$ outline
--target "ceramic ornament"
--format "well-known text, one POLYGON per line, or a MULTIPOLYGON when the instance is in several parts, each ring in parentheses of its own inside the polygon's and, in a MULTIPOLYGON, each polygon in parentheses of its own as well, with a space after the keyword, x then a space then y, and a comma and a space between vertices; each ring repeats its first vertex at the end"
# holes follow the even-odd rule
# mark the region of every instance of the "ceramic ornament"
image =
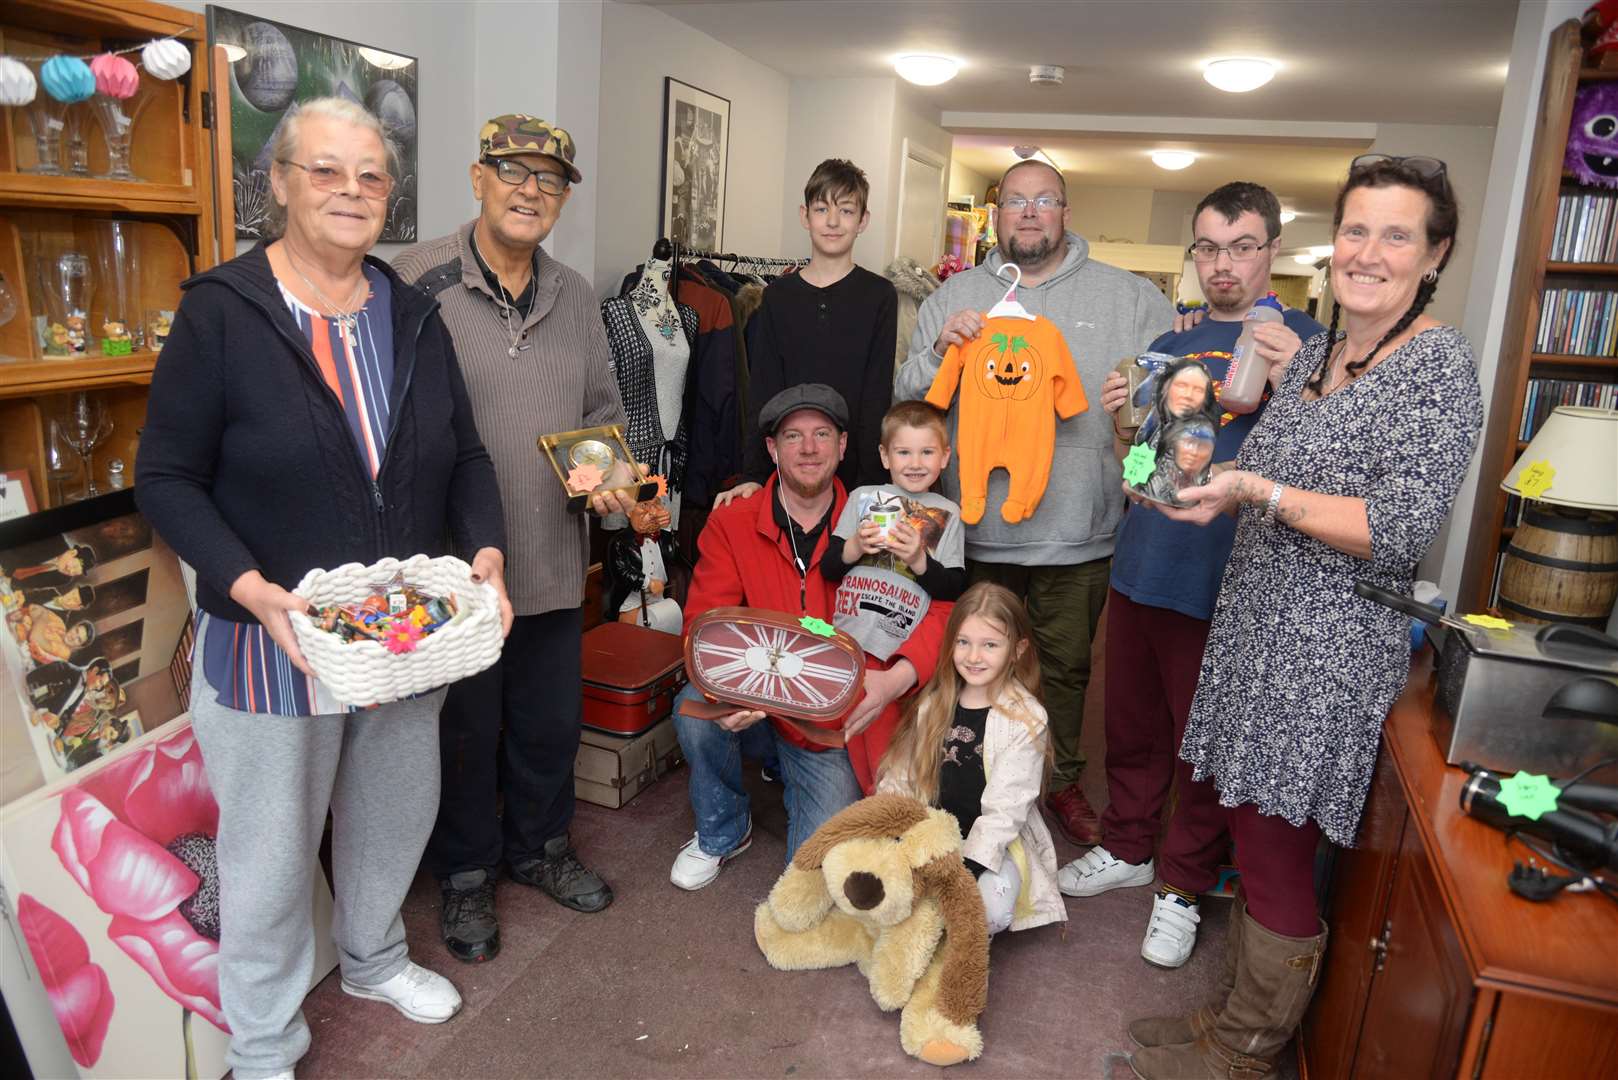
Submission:
POLYGON ((126 99, 134 95, 139 84, 139 77, 133 64, 122 56, 108 53, 97 56, 90 61, 89 67, 95 78, 95 89, 111 98, 126 99))
POLYGON ((150 75, 158 79, 167 81, 177 78, 189 70, 192 62, 190 50, 175 39, 162 39, 150 42, 142 49, 141 62, 150 75))
POLYGON ((0 57, 0 106, 24 106, 30 104, 36 96, 37 84, 35 77, 26 65, 9 57, 0 57))
POLYGON ((55 99, 67 104, 71 104, 88 99, 96 91, 96 80, 89 67, 81 59, 65 56, 55 56, 46 61, 41 70, 40 80, 48 94, 55 99))

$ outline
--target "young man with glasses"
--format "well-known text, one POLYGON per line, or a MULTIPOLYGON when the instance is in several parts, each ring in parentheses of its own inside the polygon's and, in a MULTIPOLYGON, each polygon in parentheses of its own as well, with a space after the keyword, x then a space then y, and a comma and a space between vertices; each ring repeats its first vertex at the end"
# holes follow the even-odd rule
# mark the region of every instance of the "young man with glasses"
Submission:
MULTIPOLYGON (((990 475, 988 505, 979 523, 966 528, 966 551, 973 580, 994 580, 1024 599, 1033 620, 1055 760, 1047 805, 1070 841, 1092 845, 1101 838, 1098 817, 1077 784, 1086 761, 1079 745, 1093 636, 1100 620, 1117 526, 1124 512, 1120 464, 1111 451, 1110 421, 1095 407, 1071 419, 1059 422, 1048 489, 1034 516, 1011 526, 998 513, 1009 487, 1003 470, 990 475)), ((1171 325, 1174 311, 1166 297, 1146 279, 1091 260, 1086 240, 1069 230, 1066 183, 1055 167, 1031 159, 1012 166, 1002 178, 996 220, 997 246, 982 266, 952 276, 921 305, 907 360, 896 377, 895 400, 924 397, 949 346, 979 337, 987 310, 1002 297, 1015 277, 997 273, 1010 262, 1022 273, 1017 295, 1029 312, 1049 318, 1061 329, 1091 402, 1099 399, 1104 376, 1119 356, 1136 354, 1171 325)), ((945 475, 945 495, 960 498, 953 464, 945 475)))
MULTIPOLYGON (((1215 599, 1234 538, 1235 518, 1222 518, 1204 528, 1170 520, 1146 502, 1130 507, 1119 530, 1108 599, 1105 686, 1106 764, 1109 804, 1102 818, 1103 842, 1059 871, 1059 887, 1070 896, 1089 897, 1115 888, 1152 885, 1158 868, 1163 873, 1142 946, 1142 958, 1160 967, 1179 967, 1192 954, 1199 920, 1198 895, 1213 887, 1225 847, 1224 815, 1208 785, 1190 784, 1191 767, 1176 757, 1197 682, 1215 599), (1178 803, 1161 843, 1161 868, 1153 860, 1165 798, 1175 777, 1180 778, 1178 803)), ((1247 312, 1267 293, 1281 226, 1279 201, 1256 183, 1232 182, 1207 195, 1195 209, 1189 253, 1210 308, 1208 316, 1187 331, 1166 333, 1151 344, 1152 351, 1201 359, 1220 387, 1247 312)), ((1287 310, 1281 323, 1259 323, 1254 329, 1257 357, 1268 365, 1273 387, 1304 340, 1324 329, 1304 312, 1287 310)), ((1237 416, 1225 412, 1214 444, 1214 461, 1229 463, 1263 411, 1237 416)), ((1115 423, 1128 391, 1123 375, 1108 373, 1101 403, 1115 423)), ((1119 457, 1127 451, 1133 432, 1113 427, 1119 457)))
MULTIPOLYGON (((450 688, 441 721, 442 793, 438 819, 425 859, 442 890, 441 933, 450 952, 463 961, 491 960, 500 949, 493 883, 502 861, 515 881, 538 888, 569 909, 601 911, 612 901, 611 887, 582 864, 569 841, 581 716, 581 598, 586 566, 585 518, 566 512, 564 496, 534 443, 539 434, 625 421, 596 300, 584 277, 557 262, 540 245, 555 225, 580 175, 573 138, 558 125, 513 113, 485 122, 469 179, 481 209, 476 220, 448 236, 407 249, 393 264, 400 274, 437 299, 461 366, 479 431, 496 465, 509 538, 506 572, 516 619, 497 665, 450 688), (503 818, 496 815, 497 791, 504 794, 503 818)), ((595 512, 628 511, 629 502, 613 494, 596 499, 595 512)))

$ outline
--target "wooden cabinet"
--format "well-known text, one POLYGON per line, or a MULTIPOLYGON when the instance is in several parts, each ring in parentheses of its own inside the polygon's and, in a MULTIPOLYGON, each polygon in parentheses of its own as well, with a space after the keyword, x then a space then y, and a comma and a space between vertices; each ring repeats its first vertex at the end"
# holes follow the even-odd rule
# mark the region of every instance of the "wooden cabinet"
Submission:
MULTIPOLYGON (((142 70, 130 142, 130 168, 138 180, 102 179, 111 166, 100 122, 92 116, 93 102, 74 106, 63 115, 69 130, 80 130, 85 176, 37 173, 39 154, 26 108, 0 108, 0 271, 16 299, 19 312, 0 328, 0 471, 26 471, 39 509, 61 500, 49 470, 51 418, 64 416, 74 394, 89 390, 106 406, 113 424, 112 435, 95 452, 98 484, 106 488, 106 463, 120 457, 132 484, 137 433, 144 422, 146 393, 159 350, 147 339, 122 356, 99 346, 97 331, 108 320, 124 321, 142 340, 148 336, 148 314, 177 308, 182 279, 219 261, 222 249, 234 248, 228 213, 219 215, 211 124, 204 16, 144 0, 8 0, 0 11, 0 47, 9 55, 36 58, 127 48, 171 36, 192 51, 192 69, 174 81, 159 80, 142 70), (68 252, 86 256, 91 276, 85 322, 86 350, 65 356, 47 355, 44 339, 50 332, 47 269, 68 252), (115 298, 107 270, 114 227, 140 263, 129 294, 115 298)), ((73 160, 65 145, 59 165, 73 160)), ((228 173, 223 203, 230 204, 228 173)))
POLYGON ((1527 851, 1507 843, 1504 834, 1463 814, 1457 799, 1466 774, 1445 764, 1431 731, 1432 677, 1430 654, 1424 650, 1413 667, 1409 685, 1389 716, 1357 847, 1336 857, 1327 909, 1331 937, 1322 981, 1299 1036, 1300 1070, 1307 1079, 1453 1077, 1498 1078, 1618 1076, 1618 906, 1598 895, 1565 895, 1539 905, 1508 892, 1505 875, 1527 851))

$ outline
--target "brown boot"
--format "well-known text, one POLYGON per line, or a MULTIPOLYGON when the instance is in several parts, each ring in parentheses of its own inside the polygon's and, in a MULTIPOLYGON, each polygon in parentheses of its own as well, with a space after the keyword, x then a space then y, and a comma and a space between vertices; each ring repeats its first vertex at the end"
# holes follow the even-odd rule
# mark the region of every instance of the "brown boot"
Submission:
POLYGON ((1274 933, 1244 914, 1236 983, 1227 1003, 1208 1031, 1191 1043, 1145 1048, 1132 1055, 1130 1062, 1135 1074, 1145 1080, 1171 1080, 1175 1078, 1204 1078, 1208 1080, 1263 1080, 1273 1074, 1276 1059, 1299 1025, 1315 987, 1326 942, 1326 928, 1312 938, 1288 938, 1274 933))
POLYGON ((1223 1009, 1234 987, 1246 911, 1245 894, 1238 887, 1230 918, 1220 987, 1213 998, 1189 1015, 1146 1018, 1129 1023, 1128 1033, 1138 1047, 1145 1048, 1191 1042, 1205 1035, 1223 1009))
POLYGON ((1062 790, 1047 796, 1046 805, 1056 819, 1058 826, 1067 838, 1076 845, 1085 846, 1100 844, 1102 837, 1099 815, 1088 802, 1079 785, 1076 781, 1062 790))

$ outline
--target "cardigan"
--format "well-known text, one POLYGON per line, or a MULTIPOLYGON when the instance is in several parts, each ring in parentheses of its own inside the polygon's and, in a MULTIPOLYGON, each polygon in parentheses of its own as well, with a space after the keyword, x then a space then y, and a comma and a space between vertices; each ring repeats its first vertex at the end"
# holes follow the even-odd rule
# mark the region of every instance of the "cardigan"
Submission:
POLYGON ((361 460, 343 408, 322 377, 309 343, 282 299, 263 245, 181 283, 184 295, 154 372, 144 430, 138 447, 135 500, 158 534, 197 572, 197 604, 203 611, 239 622, 258 621, 228 595, 233 582, 251 569, 290 591, 310 569, 424 553, 431 556, 507 546, 493 464, 479 437, 453 347, 433 301, 405 284, 386 263, 367 255, 364 264, 388 277, 393 297, 394 376, 388 394, 391 430, 376 477, 361 460))

